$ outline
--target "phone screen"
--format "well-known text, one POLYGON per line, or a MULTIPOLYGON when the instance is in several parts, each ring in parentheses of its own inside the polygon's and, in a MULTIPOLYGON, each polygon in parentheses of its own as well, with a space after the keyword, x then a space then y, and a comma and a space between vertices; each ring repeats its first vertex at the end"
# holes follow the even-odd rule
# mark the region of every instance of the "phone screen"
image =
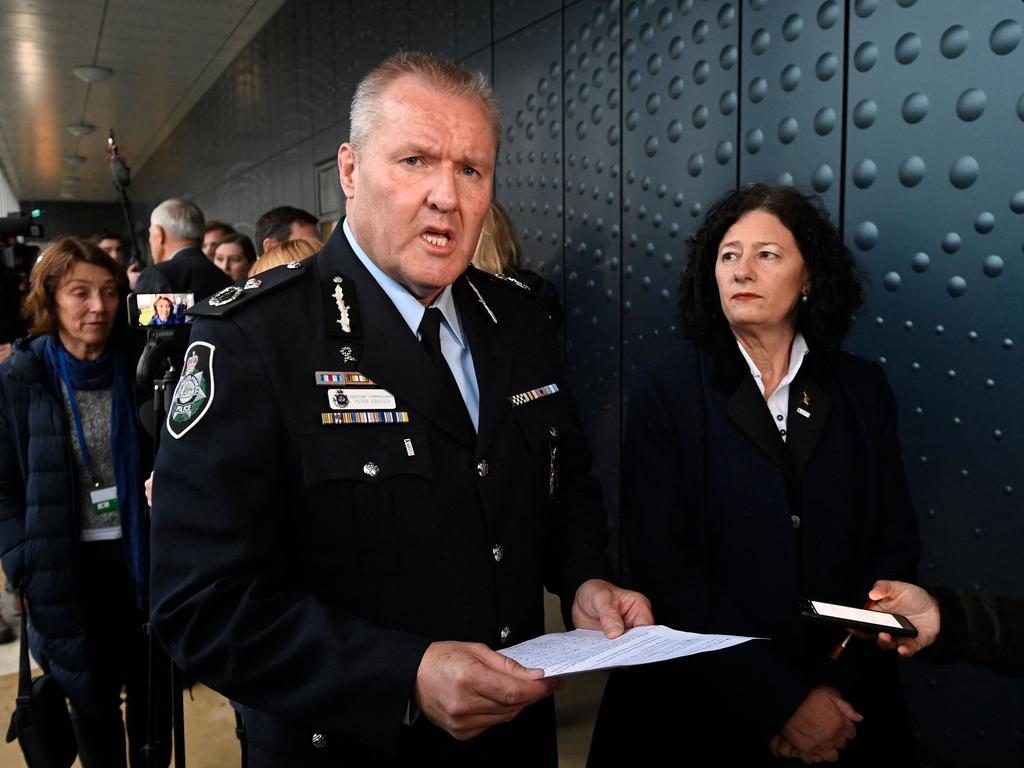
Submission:
POLYGON ((153 294, 130 294, 128 298, 129 316, 129 323, 135 327, 159 327, 184 325, 188 321, 185 312, 194 305, 194 293, 173 293, 167 292, 153 294))
POLYGON ((811 604, 816 612, 822 616, 856 622, 889 627, 899 630, 903 628, 899 621, 891 614, 882 612, 839 605, 811 600, 811 604))

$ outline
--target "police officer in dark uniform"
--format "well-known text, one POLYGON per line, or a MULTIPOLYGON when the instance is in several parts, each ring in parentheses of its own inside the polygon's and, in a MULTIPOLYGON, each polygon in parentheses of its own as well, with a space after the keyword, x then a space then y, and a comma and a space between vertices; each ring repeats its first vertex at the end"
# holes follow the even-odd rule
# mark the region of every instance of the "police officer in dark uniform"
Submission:
POLYGON ((154 482, 152 594, 156 629, 179 666, 242 705, 250 766, 423 764, 470 765, 556 765, 552 692, 557 684, 495 652, 543 633, 543 587, 563 596, 566 617, 577 627, 603 629, 610 638, 652 619, 647 598, 610 584, 599 489, 591 477, 577 412, 564 386, 549 319, 538 301, 516 286, 468 267, 490 199, 500 126, 492 93, 483 78, 422 54, 398 54, 365 78, 352 104, 352 140, 338 151, 348 217, 320 254, 220 291, 200 308, 167 422, 154 482))

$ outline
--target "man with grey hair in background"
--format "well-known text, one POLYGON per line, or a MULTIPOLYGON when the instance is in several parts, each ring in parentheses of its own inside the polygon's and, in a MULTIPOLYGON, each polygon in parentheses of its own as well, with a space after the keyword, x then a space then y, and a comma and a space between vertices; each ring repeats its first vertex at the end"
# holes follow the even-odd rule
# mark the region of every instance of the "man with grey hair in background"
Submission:
POLYGON ((566 622, 614 637, 654 619, 645 596, 614 586, 605 549, 605 518, 576 408, 562 374, 558 343, 544 305, 525 289, 469 267, 490 203, 501 128, 497 104, 485 78, 427 54, 401 53, 391 57, 360 82, 351 109, 351 141, 342 144, 337 159, 347 214, 322 251, 305 261, 260 274, 261 284, 198 305, 185 365, 158 455, 153 490, 152 620, 161 639, 182 669, 235 701, 243 711, 249 768, 355 765, 555 766, 557 759, 552 693, 560 683, 497 652, 544 633, 543 588, 561 596, 566 622))
POLYGON ((163 202, 154 209, 150 217, 149 238, 153 265, 143 270, 135 286, 136 293, 193 293, 196 302, 231 284, 230 278, 204 255, 201 247, 205 230, 205 220, 202 212, 193 202, 172 198, 163 202))

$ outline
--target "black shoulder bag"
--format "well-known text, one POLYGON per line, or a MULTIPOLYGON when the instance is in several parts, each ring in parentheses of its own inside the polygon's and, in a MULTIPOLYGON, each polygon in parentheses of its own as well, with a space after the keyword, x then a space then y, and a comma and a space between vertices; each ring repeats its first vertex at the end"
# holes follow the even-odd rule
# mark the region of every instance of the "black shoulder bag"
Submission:
POLYGON ((17 700, 6 737, 8 744, 17 738, 28 768, 70 768, 77 756, 78 748, 63 691, 51 675, 44 674, 32 681, 30 672, 27 630, 27 605, 23 596, 20 641, 20 671, 17 700))

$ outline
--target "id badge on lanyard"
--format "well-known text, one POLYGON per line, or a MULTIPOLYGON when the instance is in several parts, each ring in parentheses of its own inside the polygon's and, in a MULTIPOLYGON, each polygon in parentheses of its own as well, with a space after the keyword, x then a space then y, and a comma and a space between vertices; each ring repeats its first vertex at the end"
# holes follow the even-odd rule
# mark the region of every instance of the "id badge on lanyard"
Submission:
POLYGON ((58 351, 60 370, 67 394, 83 460, 90 475, 94 487, 90 492, 90 501, 92 509, 94 515, 101 516, 118 510, 117 490, 116 485, 101 487, 100 479, 93 469, 91 457, 82 427, 77 403, 67 370, 63 346, 58 351))
POLYGON ((93 514, 97 516, 101 516, 118 510, 117 489, 115 485, 102 488, 96 488, 90 491, 90 498, 93 514))

